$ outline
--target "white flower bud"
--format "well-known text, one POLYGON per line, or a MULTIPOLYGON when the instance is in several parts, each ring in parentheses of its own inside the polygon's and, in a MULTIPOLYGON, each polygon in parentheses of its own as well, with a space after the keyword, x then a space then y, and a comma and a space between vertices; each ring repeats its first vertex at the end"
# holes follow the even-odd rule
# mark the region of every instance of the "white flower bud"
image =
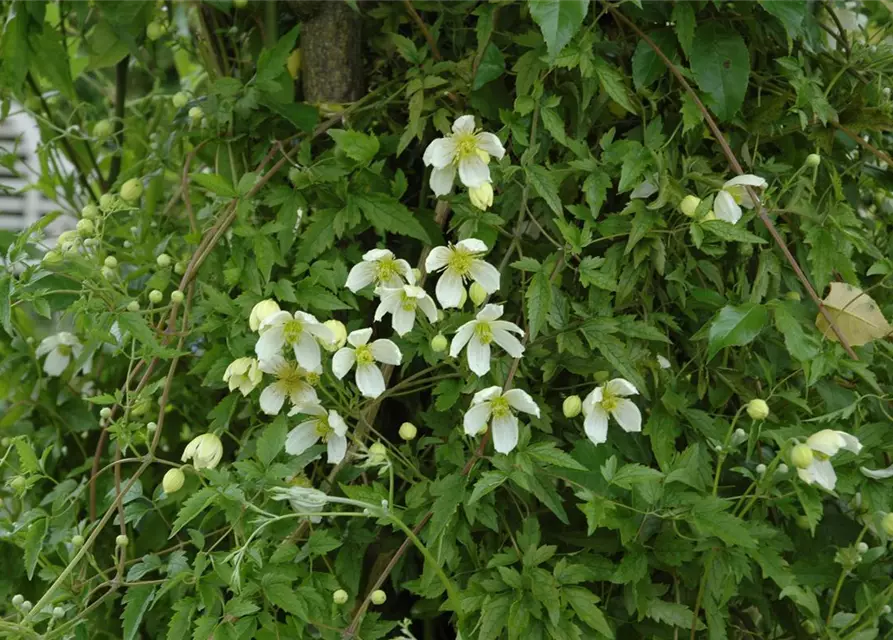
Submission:
POLYGON ((107 256, 104 261, 104 265, 108 268, 113 269, 118 266, 118 262, 116 257, 112 256, 107 256))
POLYGON ((368 464, 375 466, 381 466, 387 464, 388 452, 386 447, 381 442, 375 442, 368 448, 368 464))
POLYGON ((202 119, 204 115, 203 111, 200 107, 196 106, 189 109, 188 113, 188 117, 194 121, 198 121, 202 119))
POLYGON ((65 610, 60 606, 55 606, 52 611, 52 616, 56 619, 62 619, 65 615, 65 610))
POLYGON ((746 432, 740 428, 736 428, 732 435, 731 442, 732 447, 737 447, 748 440, 748 436, 746 432))
POLYGON ((109 280, 113 280, 117 274, 115 270, 110 268, 106 266, 103 266, 100 271, 104 279, 109 280))
POLYGON ((189 99, 187 94, 183 92, 177 92, 172 98, 172 102, 175 107, 179 109, 183 107, 187 104, 189 99))
POLYGON ((185 474, 178 468, 172 468, 163 476, 162 485, 163 491, 167 494, 171 494, 176 492, 181 489, 185 481, 185 474))
POLYGON ((348 594, 344 589, 339 589, 332 593, 334 594, 332 596, 333 603, 337 605, 341 605, 345 604, 348 600, 348 594))
POLYGON ((20 594, 16 594, 12 597, 11 601, 13 605, 18 608, 25 602, 24 596, 20 594))
POLYGON ((821 160, 821 156, 815 153, 810 153, 807 157, 805 161, 805 166, 812 168, 816 167, 820 164, 821 160))
POLYGON ((80 219, 76 225, 76 229, 79 235, 84 237, 89 236, 93 234, 95 230, 95 226, 92 220, 88 219, 80 219))
POLYGON ((115 543, 117 547, 126 548, 129 544, 129 540, 128 536, 123 534, 119 534, 115 539, 115 543))
POLYGON ((417 428, 411 422, 405 422, 401 424, 399 430, 399 434, 400 438, 406 441, 411 441, 416 437, 417 433, 417 428))
POLYGON ((566 398, 563 402, 563 415, 567 418, 573 418, 579 415, 582 409, 582 401, 579 395, 573 395, 566 398))
POLYGON ((486 210, 493 205, 494 194, 491 182, 485 182, 480 185, 481 186, 469 188, 469 197, 472 205, 481 210, 486 210))
POLYGON ((108 419, 111 417, 112 413, 111 409, 109 407, 105 407, 100 410, 100 417, 104 419, 108 419))
POLYGON ((801 443, 794 446, 791 452, 791 461, 793 465, 799 469, 806 469, 813 463, 813 453, 811 448, 807 445, 801 443))
POLYGON ((780 474, 784 474, 788 473, 789 469, 788 465, 784 463, 780 463, 776 471, 780 474))
POLYGON ((331 319, 324 322, 323 324, 330 329, 334 339, 330 342, 322 341, 321 344, 326 351, 334 352, 343 347, 346 342, 347 334, 345 325, 341 322, 335 319, 331 319))
POLYGON ((475 306, 480 306, 486 299, 488 294, 481 284, 475 281, 471 285, 469 289, 471 299, 475 306))
POLYGON ((85 540, 83 536, 79 534, 75 534, 71 539, 71 543, 74 548, 79 548, 84 544, 85 540))
POLYGON ((769 414, 769 408, 766 402, 761 399, 753 399, 747 404, 746 411, 750 417, 755 420, 765 420, 769 414))
POLYGON ((763 476, 766 473, 767 469, 766 465, 761 463, 756 466, 756 472, 759 476, 763 476))
POLYGON ((697 209, 701 202, 701 199, 691 194, 684 197, 678 206, 681 212, 688 217, 693 217, 697 209))
POLYGON ((128 311, 132 312, 136 312, 140 310, 140 305, 138 301, 134 300, 133 300, 128 303, 127 307, 126 307, 128 311))
POLYGON ((377 605, 381 605, 385 603, 387 599, 387 596, 385 592, 379 589, 373 592, 371 596, 371 600, 372 604, 377 605))
POLYGON ((257 331, 264 319, 271 315, 280 311, 279 305, 273 300, 269 299, 265 299, 257 303, 252 309, 249 316, 249 326, 252 331, 257 331))
POLYGON ((32 603, 30 601, 26 600, 21 604, 20 608, 22 612, 26 614, 30 612, 33 607, 32 603))
POLYGON ((869 547, 867 543, 863 542, 859 542, 856 546, 856 550, 861 554, 865 554, 869 549, 869 547))
POLYGON ((146 423, 146 428, 148 432, 152 433, 153 432, 157 429, 157 424, 153 421, 146 423))
POLYGON ((174 303, 179 304, 183 302, 184 298, 184 293, 180 290, 174 290, 171 294, 171 301, 174 303))
POLYGON ((222 457, 223 451, 223 446, 219 437, 212 433, 205 433, 194 438, 186 447, 181 457, 181 462, 188 462, 191 458, 193 467, 197 470, 206 468, 211 469, 215 468, 222 457))
POLYGON ((136 178, 132 178, 124 183, 121 188, 120 193, 121 198, 130 203, 137 201, 143 193, 143 186, 140 180, 136 178))
POLYGON ((159 268, 165 268, 169 267, 172 262, 172 260, 170 256, 164 253, 163 253, 156 257, 156 263, 159 268))
POLYGON ((149 294, 149 299, 151 303, 155 304, 159 304, 163 299, 163 294, 160 290, 154 289, 149 294))
POLYGON ((81 213, 81 217, 87 219, 93 219, 99 217, 99 210, 95 204, 89 204, 82 208, 81 213))

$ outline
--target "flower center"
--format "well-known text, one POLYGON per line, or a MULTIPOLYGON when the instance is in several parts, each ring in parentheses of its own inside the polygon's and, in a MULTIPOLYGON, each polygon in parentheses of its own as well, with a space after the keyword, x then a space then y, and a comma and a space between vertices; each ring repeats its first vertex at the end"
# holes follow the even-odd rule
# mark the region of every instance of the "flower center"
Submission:
POLYGON ((455 248, 448 259, 447 266, 453 272, 462 277, 467 277, 470 271, 475 257, 471 254, 455 248))
POLYGON ((738 185, 727 188, 726 190, 732 197, 735 202, 740 205, 742 203, 745 191, 743 187, 738 185))
POLYGON ((814 450, 813 451, 813 455, 816 459, 821 461, 828 460, 831 456, 828 455, 824 453, 814 450))
POLYGON ((466 132, 455 135, 454 141, 455 139, 457 157, 461 160, 475 154, 477 151, 478 143, 474 133, 466 132))
POLYGON ((490 344, 493 339, 493 335, 491 327, 489 323, 481 321, 476 324, 474 331, 480 341, 484 344, 490 344))
POLYGON ((503 418, 508 416, 512 413, 508 402, 504 397, 500 396, 501 397, 494 398, 491 402, 491 415, 495 418, 503 418))
POLYGON ((603 396, 600 405, 604 410, 610 412, 617 408, 620 398, 606 389, 603 389, 603 396))
POLYGON ((327 442, 328 438, 334 431, 329 424, 327 417, 321 417, 316 421, 315 428, 316 434, 323 442, 327 442))
POLYGON ((293 319, 285 322, 283 329, 284 340, 290 345, 292 345, 298 341, 303 331, 303 326, 300 320, 293 319))
POLYGON ((312 372, 306 372, 303 377, 306 383, 312 386, 316 386, 318 384, 320 377, 318 373, 312 372))
POLYGON ((417 302, 416 298, 409 296, 404 292, 401 295, 401 306, 404 311, 414 311, 416 308, 417 302))
POLYGON ((400 276, 400 271, 396 259, 389 257, 385 257, 377 262, 376 275, 377 282, 386 282, 400 276))
POLYGON ((59 344, 56 348, 57 352, 63 356, 70 357, 72 353, 72 348, 68 345, 63 344, 59 344))
POLYGON ((355 351, 358 366, 366 366, 374 363, 375 360, 369 345, 362 345, 357 347, 355 351))
POLYGON ((305 377, 302 371, 294 364, 287 364, 275 372, 278 378, 289 391, 295 390, 296 389, 305 383, 305 377))

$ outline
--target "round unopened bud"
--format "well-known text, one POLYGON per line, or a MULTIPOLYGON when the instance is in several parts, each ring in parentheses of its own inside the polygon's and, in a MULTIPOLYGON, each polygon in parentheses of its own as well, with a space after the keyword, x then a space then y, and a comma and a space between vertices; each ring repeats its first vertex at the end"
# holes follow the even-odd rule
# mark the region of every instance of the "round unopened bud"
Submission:
POLYGON ((75 548, 79 548, 84 544, 85 540, 83 536, 79 534, 75 534, 71 539, 71 543, 75 548))
POLYGON ((183 92, 177 92, 172 98, 172 102, 175 107, 179 109, 183 107, 187 104, 189 99, 187 94, 183 92))
POLYGON ((384 465, 387 461, 388 450, 381 442, 375 442, 368 448, 368 460, 371 465, 384 465))
POLYGON ((807 157, 804 164, 808 167, 816 167, 820 164, 821 160, 821 156, 815 153, 810 153, 807 157))
POLYGON ((19 594, 16 594, 12 597, 11 601, 14 607, 20 607, 25 601, 25 599, 23 595, 19 594))
POLYGON ((487 297, 487 293, 485 289, 477 282, 473 282, 469 289, 471 299, 475 306, 479 306, 485 301, 487 297))
POLYGON ((326 351, 333 352, 343 347, 346 342, 347 334, 345 325, 338 320, 332 319, 322 323, 331 331, 333 338, 331 342, 326 341, 322 341, 322 346, 326 351))
POLYGON ((200 107, 196 106, 189 109, 188 114, 189 118, 195 121, 201 120, 203 118, 204 114, 203 110, 200 107))
POLYGON ((127 310, 131 312, 135 312, 139 311, 140 307, 139 301, 133 300, 127 304, 127 310))
POLYGON ((166 494, 171 494, 181 489, 185 481, 185 474, 178 468, 172 468, 163 476, 162 487, 166 494))
POLYGON ((337 605, 342 605, 347 602, 349 597, 347 592, 343 589, 339 589, 333 592, 332 597, 333 603, 337 605))
POLYGON ((776 471, 780 474, 784 474, 788 473, 789 469, 788 465, 784 463, 780 463, 776 471))
POLYGON ((172 262, 171 258, 167 253, 163 253, 156 257, 156 264, 161 268, 166 268, 170 266, 172 262))
POLYGON ((154 421, 146 423, 146 427, 147 431, 152 432, 153 432, 157 429, 157 425, 154 421))
POLYGON ((114 195, 109 193, 106 193, 100 196, 99 203, 100 209, 106 210, 114 206, 116 202, 116 199, 114 195))
POLYGON ((104 279, 109 280, 113 280, 116 275, 116 271, 113 269, 108 268, 110 267, 103 266, 100 271, 104 279))
POLYGON ((160 290, 154 289, 149 294, 149 299, 151 303, 156 304, 160 303, 163 299, 163 294, 160 290))
POLYGON ((694 195, 691 194, 684 197, 682 201, 679 204, 680 211, 685 215, 692 218, 701 202, 701 199, 694 195))
POLYGON ((14 490, 18 492, 22 492, 27 486, 27 481, 25 477, 19 475, 13 477, 10 481, 10 487, 14 490))
POLYGON ((813 463, 813 453, 811 448, 807 445, 802 443, 793 447, 791 454, 791 461, 793 465, 799 469, 806 469, 813 463))
POLYGON ((107 138, 113 133, 114 129, 112 122, 107 119, 102 119, 95 124, 93 130, 93 134, 96 138, 103 139, 107 138))
POLYGON ((126 548, 129 544, 129 540, 128 536, 123 534, 119 534, 115 539, 115 543, 117 547, 126 548))
POLYGON ((801 529, 806 530, 810 529, 810 525, 809 520, 807 516, 800 514, 795 519, 795 523, 797 527, 801 529))
POLYGON ((159 39, 165 34, 166 30, 163 24, 156 21, 152 21, 147 25, 146 32, 148 39, 154 41, 159 39))
POLYGON ((180 290, 174 290, 171 294, 171 301, 177 304, 182 303, 184 299, 184 293, 180 290))
POLYGON ((887 536, 893 537, 893 513, 888 513, 883 517, 881 524, 882 529, 887 536))
POLYGON ((401 439, 405 441, 410 441, 414 439, 417 435, 417 430, 416 426, 409 422, 405 422, 401 424, 398 432, 401 439))
POLYGON ((893 610, 890 605, 885 605, 882 609, 882 614, 885 615, 889 615, 893 610))
POLYGON ((766 402, 761 399, 752 399, 747 405, 746 410, 748 415, 755 420, 765 420, 769 414, 769 408, 766 402))
POLYGON ((141 181, 136 178, 132 178, 124 183, 121 188, 120 193, 121 198, 130 203, 137 201, 143 193, 143 186, 141 181))
POLYGON ((747 433, 741 428, 736 428, 732 435, 731 441, 731 445, 736 447, 747 441, 748 437, 747 433))
POLYGON ((379 589, 375 591, 371 594, 371 600, 372 604, 377 605, 381 605, 385 603, 387 599, 387 595, 384 591, 379 589))
POLYGON ((579 415, 582 409, 582 401, 579 395, 571 395, 564 399, 562 407, 565 418, 573 418, 579 415))
POLYGON ((45 252, 42 261, 49 264, 54 264, 59 262, 62 260, 62 256, 59 252, 52 250, 45 252))
POLYGON ((105 407, 100 410, 100 417, 104 419, 107 419, 111 417, 112 413, 111 409, 107 407, 105 407))
POLYGON ((82 208, 81 213, 81 217, 87 219, 91 219, 95 218, 99 216, 99 210, 97 206, 93 204, 89 204, 82 208))
POLYGON ((447 339, 444 335, 439 333, 431 339, 430 345, 432 350, 436 353, 440 353, 445 351, 447 349, 448 343, 447 339))
POLYGON ((107 256, 104 260, 104 265, 108 268, 113 269, 118 266, 118 261, 116 257, 112 256, 107 256))
POLYGON ((861 554, 865 554, 869 550, 869 546, 867 543, 863 542, 859 542, 856 546, 856 550, 861 554))
POLYGON ((60 619, 64 617, 65 615, 65 611, 61 606, 57 606, 53 608, 52 612, 52 616, 56 619, 60 619))
POLYGON ((25 601, 21 603, 20 608, 22 612, 26 613, 30 612, 33 607, 32 603, 30 601, 26 600, 25 601))
POLYGON ((79 235, 84 236, 89 236, 93 234, 95 230, 95 226, 92 220, 88 219, 80 219, 76 225, 76 229, 79 235))
POLYGON ((761 463, 756 466, 756 473, 761 476, 762 476, 766 473, 767 469, 766 465, 761 463))
POLYGON ((805 620, 802 624, 802 628, 807 634, 812 635, 816 634, 817 630, 815 623, 810 620, 805 620))

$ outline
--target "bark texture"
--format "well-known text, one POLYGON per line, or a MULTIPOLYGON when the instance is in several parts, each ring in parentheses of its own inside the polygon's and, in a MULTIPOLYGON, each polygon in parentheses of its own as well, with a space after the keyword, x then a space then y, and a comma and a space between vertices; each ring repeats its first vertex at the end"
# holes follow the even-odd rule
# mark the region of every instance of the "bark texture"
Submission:
POLYGON ((364 92, 364 80, 361 41, 361 27, 360 16, 343 0, 328 0, 321 2, 298 3, 304 15, 308 16, 301 29, 301 42, 302 62, 301 75, 305 102, 312 103, 336 103, 351 102, 360 98, 364 92))

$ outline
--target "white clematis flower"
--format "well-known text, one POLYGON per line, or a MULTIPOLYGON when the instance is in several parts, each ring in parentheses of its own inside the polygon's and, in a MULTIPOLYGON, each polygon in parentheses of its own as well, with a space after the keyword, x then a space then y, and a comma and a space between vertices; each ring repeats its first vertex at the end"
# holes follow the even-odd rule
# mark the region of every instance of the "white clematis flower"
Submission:
POLYGON ((238 388, 243 396, 247 396, 262 381, 262 371, 260 370, 258 361, 254 358, 248 357, 243 357, 235 360, 228 366, 223 375, 223 381, 228 383, 229 390, 232 391, 238 388))
POLYGON ((518 420, 513 411, 521 411, 539 417, 540 409, 529 394, 519 389, 512 389, 503 393, 500 386, 491 386, 474 394, 470 407, 464 416, 463 422, 465 434, 472 436, 477 435, 489 424, 491 429, 494 447, 497 452, 506 454, 514 449, 518 441, 518 420))
POLYGON ((432 249, 425 262, 426 272, 431 273, 444 270, 436 285, 436 298, 443 308, 460 307, 464 290, 464 282, 469 279, 480 284, 487 293, 491 294, 498 290, 500 285, 500 274, 498 270, 479 257, 489 249, 485 243, 477 239, 470 238, 453 245, 436 247, 432 249))
POLYGON ((278 415, 287 397, 296 408, 312 404, 318 404, 318 397, 312 385, 318 378, 318 374, 306 371, 296 364, 286 361, 281 355, 277 354, 267 360, 263 360, 258 364, 261 372, 273 375, 277 379, 263 390, 259 400, 262 411, 269 415, 278 415))
POLYGON ((451 135, 433 140, 424 152, 423 159, 425 166, 433 166, 429 184, 436 196, 448 195, 452 189, 457 169, 461 183, 469 188, 475 188, 490 182, 490 173, 488 165, 491 156, 501 159, 506 153, 498 137, 491 133, 475 130, 474 116, 464 114, 453 123, 451 135))
MULTIPOLYGON (((83 351, 83 347, 79 340, 70 332, 60 332, 54 335, 44 338, 38 346, 35 353, 37 357, 47 356, 44 362, 43 369, 48 376, 57 377, 61 375, 73 359, 77 360, 83 351)), ((89 361, 80 367, 85 373, 89 373, 89 361)))
POLYGON ((488 304, 477 314, 476 319, 459 327, 451 343, 450 350, 450 355, 455 358, 467 344, 467 358, 470 369, 479 376, 485 375, 490 369, 491 343, 495 342, 514 358, 520 358, 525 349, 521 343, 511 332, 523 335, 524 331, 518 326, 513 323, 499 319, 503 314, 503 305, 488 304))
POLYGON ((746 187, 765 188, 768 184, 766 180, 758 176, 750 174, 744 174, 736 177, 726 182, 715 198, 713 208, 716 218, 734 224, 738 222, 742 215, 741 206, 750 209, 754 207, 754 202, 747 191, 746 187))
POLYGON ((412 330, 415 322, 417 311, 423 312, 431 323, 435 323, 437 319, 437 309, 433 300, 423 288, 413 285, 404 285, 399 288, 382 288, 378 290, 381 301, 375 312, 375 321, 379 321, 389 312, 392 316, 392 327, 401 337, 412 330))
POLYGON ((325 342, 332 342, 335 337, 330 329, 318 321, 316 317, 310 314, 298 311, 293 315, 285 311, 280 311, 267 316, 259 325, 260 336, 255 347, 256 354, 261 362, 269 360, 280 353, 285 344, 293 349, 295 358, 300 366, 308 371, 321 372, 321 352, 317 338, 325 342))
POLYGON ((597 387, 584 398, 582 410, 585 417, 584 427, 587 436, 595 445, 603 443, 607 440, 608 418, 610 414, 625 432, 641 432, 641 413, 636 405, 625 397, 638 394, 636 387, 625 379, 617 378, 609 381, 602 387, 597 387))
POLYGON ((812 462, 805 468, 798 468, 798 474, 801 479, 808 484, 816 483, 827 490, 832 491, 836 484, 837 476, 829 458, 835 456, 842 448, 858 454, 861 450, 862 446, 857 438, 845 432, 826 429, 807 437, 806 444, 813 452, 812 462))
POLYGON ((346 282, 346 287, 355 293, 373 283, 377 286, 396 288, 404 285, 404 279, 410 284, 415 284, 415 277, 409 264, 406 260, 396 258, 392 252, 386 249, 374 249, 365 253, 362 258, 363 261, 354 266, 349 272, 346 282))
POLYGON ((223 446, 219 437, 213 433, 204 433, 194 438, 186 447, 181 457, 181 462, 186 462, 192 459, 192 466, 197 470, 215 468, 221 459, 223 454, 223 446))
POLYGON ((327 455, 329 464, 336 464, 342 461, 346 453, 347 447, 347 440, 346 435, 348 428, 346 423, 335 410, 326 411, 319 403, 302 407, 295 407, 289 414, 303 413, 313 417, 312 419, 302 422, 289 432, 286 438, 285 445, 286 452, 292 455, 299 455, 321 440, 327 444, 327 455))
POLYGON ((402 360, 402 355, 398 347, 391 340, 381 339, 368 343, 372 333, 372 328, 352 331, 347 338, 348 343, 354 348, 344 347, 335 354, 332 363, 333 374, 340 380, 356 365, 355 381, 360 391, 364 396, 372 398, 378 397, 385 389, 385 381, 377 363, 399 365, 402 360))
MULTIPOLYGON (((307 481, 307 485, 299 484, 283 488, 273 488, 271 492, 273 500, 281 501, 286 499, 294 511, 300 513, 308 513, 313 514, 322 512, 328 500, 328 496, 323 492, 309 486, 309 481, 307 481)), ((321 517, 314 515, 309 515, 309 520, 314 523, 320 523, 321 517)))

